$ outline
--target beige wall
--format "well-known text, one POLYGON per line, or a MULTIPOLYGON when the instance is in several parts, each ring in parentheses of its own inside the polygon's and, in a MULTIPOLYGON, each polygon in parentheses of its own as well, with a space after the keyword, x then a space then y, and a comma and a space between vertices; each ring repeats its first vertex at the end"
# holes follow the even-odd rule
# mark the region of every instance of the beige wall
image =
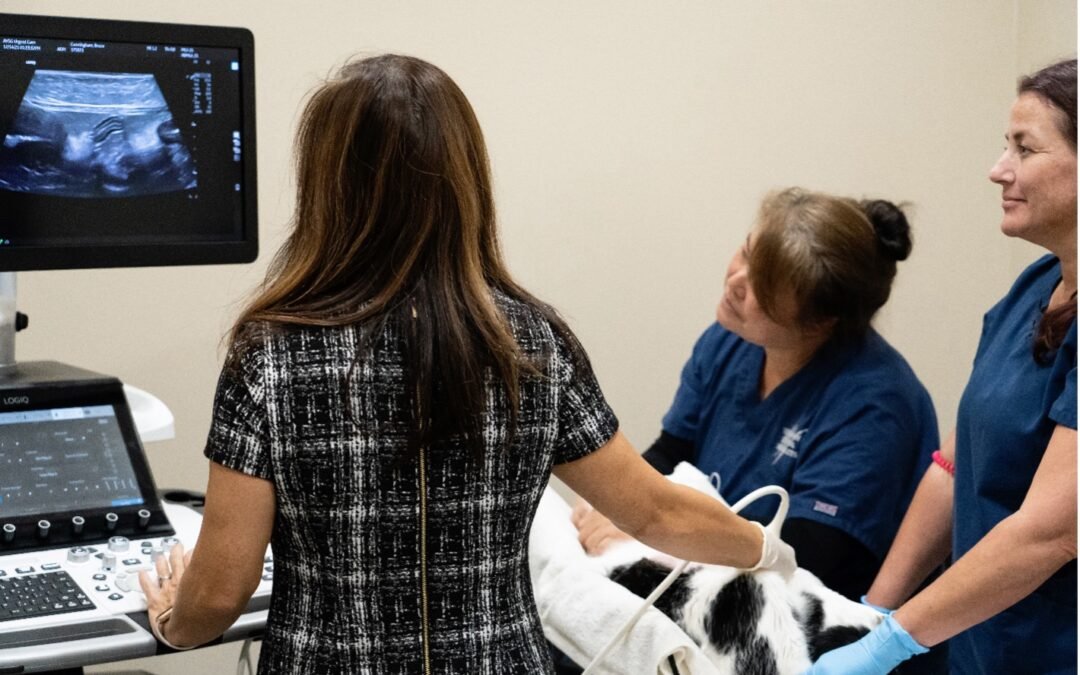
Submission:
MULTIPOLYGON (((911 202, 916 244, 912 258, 902 264, 892 300, 877 322, 883 333, 904 353, 932 392, 945 433, 951 427, 985 312, 1037 250, 1007 243, 999 232, 998 190, 985 177, 998 152, 1016 75, 1076 50, 1076 3, 1066 0, 932 0, 687 1, 682 3, 550 0, 538 4, 500 0, 293 3, 276 0, 154 2, 50 0, 4 0, 2 11, 249 26, 256 36, 262 254, 254 266, 20 273, 20 307, 31 315, 31 329, 19 336, 19 359, 52 358, 113 374, 159 395, 176 414, 177 439, 147 447, 160 485, 201 488, 206 478, 201 452, 220 358, 219 339, 234 316, 237 301, 259 278, 291 212, 289 147, 299 102, 319 78, 354 52, 400 51, 429 59, 450 72, 474 103, 491 147, 506 254, 521 282, 563 310, 583 341, 628 436, 641 447, 652 441, 695 337, 711 322, 727 261, 746 234, 760 197, 771 188, 793 184, 855 196, 876 196, 911 202)), ((213 653, 155 662, 154 671, 213 658, 213 653)), ((213 669, 225 670, 233 649, 213 669)))
MULTIPOLYGON (((1031 72, 1059 59, 1077 56, 1077 0, 1016 0, 1016 27, 1017 43, 1015 71, 1019 74, 1031 72)), ((1041 252, 1039 248, 1022 241, 1011 241, 1010 266, 1014 276, 1020 273, 1029 262, 1041 252)))

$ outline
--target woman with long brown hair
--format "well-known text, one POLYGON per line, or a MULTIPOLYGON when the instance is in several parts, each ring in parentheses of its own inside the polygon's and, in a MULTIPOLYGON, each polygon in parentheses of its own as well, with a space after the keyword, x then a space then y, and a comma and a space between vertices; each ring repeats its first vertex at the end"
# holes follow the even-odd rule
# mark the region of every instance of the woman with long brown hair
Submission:
POLYGON ((621 435, 579 343, 555 312, 512 281, 499 251, 487 155, 478 123, 464 95, 443 71, 416 58, 388 55, 352 62, 313 95, 302 116, 297 143, 297 201, 292 233, 272 263, 264 285, 237 321, 218 388, 206 453, 211 461, 204 522, 189 565, 179 546, 159 568, 160 589, 144 574, 151 623, 160 640, 172 645, 195 646, 219 635, 242 610, 260 577, 266 545, 273 543, 276 576, 259 672, 380 673, 540 673, 552 668, 528 581, 526 534, 551 471, 641 540, 679 557, 748 568, 795 569, 791 547, 702 494, 672 484, 647 465, 621 435))

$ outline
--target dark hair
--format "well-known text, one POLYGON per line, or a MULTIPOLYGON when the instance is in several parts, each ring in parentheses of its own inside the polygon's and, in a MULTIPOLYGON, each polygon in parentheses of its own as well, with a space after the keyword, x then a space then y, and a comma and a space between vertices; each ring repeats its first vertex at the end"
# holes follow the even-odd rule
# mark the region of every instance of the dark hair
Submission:
POLYGON ((857 201, 790 187, 767 196, 761 205, 756 228, 757 235, 750 251, 749 274, 754 292, 763 310, 775 321, 781 292, 792 291, 798 309, 797 320, 802 326, 813 326, 834 320, 832 339, 842 342, 856 341, 864 336, 875 313, 887 301, 896 272, 896 263, 907 258, 912 246, 909 224, 904 214, 896 205, 884 200, 857 201))
MULTIPOLYGON (((1070 144, 1075 154, 1077 147, 1077 59, 1071 59, 1057 62, 1019 80, 1016 94, 1032 93, 1040 97, 1054 110, 1059 130, 1070 144)), ((1038 363, 1048 363, 1065 338, 1072 323, 1077 319, 1077 301, 1075 291, 1069 301, 1051 310, 1045 311, 1041 319, 1033 341, 1033 356, 1038 363)))
POLYGON ((1077 146, 1077 59, 1070 59, 1058 62, 1042 69, 1033 74, 1021 77, 1017 86, 1017 94, 1031 93, 1040 97, 1056 111, 1058 127, 1063 136, 1069 141, 1075 150, 1077 146))
POLYGON ((301 116, 296 141, 297 197, 291 233, 274 258, 262 286, 239 317, 230 335, 234 353, 242 353, 257 323, 334 327, 394 320, 401 330, 414 425, 408 448, 411 453, 456 433, 477 453, 484 452, 479 420, 486 401, 484 373, 491 369, 510 401, 510 440, 516 428, 520 375, 536 371, 522 356, 513 335, 494 298, 495 290, 531 304, 549 319, 578 359, 586 357, 556 313, 515 283, 505 267, 498 242, 488 155, 481 130, 467 98, 445 72, 421 59, 397 55, 384 55, 351 62, 313 93, 301 116))

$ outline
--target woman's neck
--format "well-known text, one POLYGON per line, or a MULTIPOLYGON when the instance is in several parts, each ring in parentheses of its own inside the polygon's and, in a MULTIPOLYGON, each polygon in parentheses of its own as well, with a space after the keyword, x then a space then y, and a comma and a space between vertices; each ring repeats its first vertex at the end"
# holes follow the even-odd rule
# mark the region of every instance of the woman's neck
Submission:
POLYGON ((1075 255, 1069 260, 1059 259, 1061 264, 1062 281, 1061 285, 1066 298, 1070 297, 1077 292, 1077 263, 1075 255))
POLYGON ((813 357, 829 337, 828 333, 813 337, 794 347, 788 348, 764 348, 765 356, 759 383, 759 393, 762 400, 766 398, 785 381, 800 371, 813 357))
POLYGON ((1048 302, 1047 309, 1052 310, 1065 303, 1070 302, 1077 291, 1077 263, 1076 246, 1074 242, 1053 254, 1058 258, 1061 275, 1061 281, 1054 289, 1048 302))
POLYGON ((1059 289, 1066 299, 1070 298, 1077 290, 1077 234, 1076 223, 1073 222, 1071 228, 1064 228, 1060 241, 1055 242, 1054 246, 1046 246, 1054 256, 1058 258, 1062 280, 1059 289))

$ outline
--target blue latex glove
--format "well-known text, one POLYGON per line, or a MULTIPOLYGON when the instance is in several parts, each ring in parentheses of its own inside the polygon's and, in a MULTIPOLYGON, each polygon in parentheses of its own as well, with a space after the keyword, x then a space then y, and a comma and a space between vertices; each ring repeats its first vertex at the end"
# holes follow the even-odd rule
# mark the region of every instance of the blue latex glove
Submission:
POLYGON ((882 614, 891 614, 894 610, 888 609, 878 605, 872 603, 867 600, 867 596, 865 594, 860 597, 860 603, 877 611, 882 614))
POLYGON ((924 653, 929 650, 916 642, 889 613, 879 625, 857 642, 830 651, 823 655, 804 675, 885 675, 898 665, 912 656, 924 653))

